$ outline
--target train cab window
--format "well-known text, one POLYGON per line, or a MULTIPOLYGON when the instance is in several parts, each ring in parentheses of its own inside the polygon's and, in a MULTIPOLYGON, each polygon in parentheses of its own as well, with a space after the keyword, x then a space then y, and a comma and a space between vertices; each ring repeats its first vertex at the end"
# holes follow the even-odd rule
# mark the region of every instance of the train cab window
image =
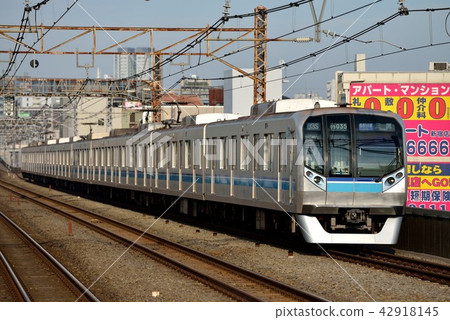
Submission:
POLYGON ((335 115, 327 117, 327 137, 329 152, 329 176, 352 176, 351 160, 352 162, 351 153, 351 128, 350 117, 347 115, 335 115))
POLYGON ((403 131, 400 125, 394 119, 367 115, 355 115, 356 148, 358 176, 363 177, 381 177, 398 169, 404 166, 403 159, 404 150, 402 144, 399 142, 403 140, 403 131))
POLYGON ((303 130, 303 134, 304 142, 303 140, 304 150, 304 165, 309 168, 321 174, 324 174, 323 142, 322 117, 310 117, 305 123, 303 130))

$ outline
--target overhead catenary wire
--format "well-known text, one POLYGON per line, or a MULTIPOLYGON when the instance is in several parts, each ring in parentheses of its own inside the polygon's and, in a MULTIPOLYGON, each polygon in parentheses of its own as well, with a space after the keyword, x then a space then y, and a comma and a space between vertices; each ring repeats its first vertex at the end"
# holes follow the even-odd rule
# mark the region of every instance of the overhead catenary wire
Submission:
MULTIPOLYGON (((175 59, 196 46, 196 45, 201 43, 209 34, 211 32, 216 30, 225 22, 226 18, 222 17, 221 19, 217 20, 215 24, 207 29, 195 39, 178 52, 158 65, 159 68, 166 64, 171 62, 175 59)), ((24 56, 18 67, 16 68, 16 72, 12 75, 10 81, 12 80, 27 56, 38 42, 59 22, 78 1, 79 0, 75 0, 67 9, 53 24, 45 33, 32 44, 28 51, 24 56)), ((20 30, 25 29, 29 21, 27 18, 31 9, 38 10, 40 6, 45 4, 50 0, 45 0, 40 3, 32 7, 27 6, 25 7, 20 30)), ((19 34, 16 44, 14 59, 11 59, 9 68, 7 70, 0 80, 7 76, 15 63, 15 59, 20 48, 20 44, 23 39, 23 34, 19 34)), ((70 97, 68 102, 63 107, 67 106, 73 103, 74 100, 81 97, 81 94, 89 80, 90 79, 86 78, 79 90, 74 96, 70 97)), ((119 80, 128 80, 140 77, 150 72, 152 72, 155 67, 148 69, 129 77, 119 80)))
MULTIPOLYGON (((267 81, 268 82, 275 82, 284 79, 296 78, 297 77, 303 75, 311 74, 328 70, 333 69, 351 64, 355 62, 369 61, 381 58, 385 58, 385 57, 418 50, 425 49, 431 47, 435 47, 439 46, 450 45, 450 41, 446 41, 444 42, 436 43, 432 44, 428 44, 415 47, 408 48, 404 48, 394 51, 386 53, 380 53, 380 54, 353 61, 348 61, 339 63, 305 72, 293 74, 292 75, 274 79, 267 81)), ((227 89, 225 92, 234 90, 241 89, 253 86, 253 84, 249 85, 243 86, 227 89)))
MULTIPOLYGON (((210 32, 214 31, 214 27, 211 27, 205 31, 205 32, 187 46, 185 47, 186 51, 179 51, 180 54, 172 56, 161 63, 160 66, 171 62, 180 56, 184 53, 189 51, 197 45, 200 45, 200 51, 201 49, 201 42, 203 42, 206 37, 201 38, 202 35, 205 35, 210 29, 210 32)), ((308 59, 313 58, 315 53, 311 53, 305 56, 294 59, 282 65, 268 68, 267 72, 283 67, 292 65, 304 61, 308 59)), ((133 79, 133 77, 137 78, 143 74, 153 71, 153 68, 144 71, 131 77, 125 78, 119 80, 129 80, 133 79)), ((437 9, 430 9, 412 10, 408 10, 411 12, 422 11, 426 10, 432 12, 430 11, 443 10, 448 10, 448 8, 441 8, 437 9)), ((203 65, 211 62, 215 60, 210 60, 200 63, 200 59, 199 62, 196 66, 193 66, 187 70, 193 69, 203 65)), ((315 23, 314 25, 299 29, 300 30, 295 30, 285 35, 280 36, 279 38, 283 37, 289 34, 315 26, 315 23)), ((224 55, 224 57, 230 56, 237 53, 245 51, 243 49, 242 51, 234 52, 224 55)), ((351 41, 358 41, 357 36, 352 39, 347 39, 347 43, 351 41)), ((219 78, 208 78, 214 80, 223 80, 228 78, 223 77, 219 78)), ((172 87, 174 87, 184 79, 180 78, 172 87)), ((447 14, 445 29, 448 35, 447 21, 448 16, 447 14)), ((163 77, 162 79, 167 79, 165 78, 171 77, 177 74, 177 73, 163 77)), ((323 69, 317 69, 307 73, 317 72, 323 69)), ((299 1, 297 3, 308 3, 311 1, 299 1)), ((220 26, 223 22, 220 18, 217 22, 218 22, 220 26)), ((236 15, 231 18, 240 18, 240 15, 236 15)), ((78 91, 77 94, 69 99, 76 99, 78 91)), ((344 14, 329 18, 334 19, 344 14)), ((344 39, 338 46, 345 43, 344 39)), ((251 46, 245 49, 246 51, 254 46, 251 46)), ((357 7, 350 12, 352 12, 358 9, 357 7)), ((331 50, 337 47, 337 46, 329 49, 327 50, 331 50)), ((379 0, 374 2, 377 3, 383 0, 379 0)), ((390 54, 385 54, 382 56, 386 56, 390 54)), ((91 80, 87 79, 85 80, 88 82, 91 80)), ((349 64, 348 60, 345 64, 349 64)), ((16 71, 20 68, 17 68, 16 70, 16 71)), ((80 96, 82 93, 80 91, 80 96)))
MULTIPOLYGON (((161 67, 171 62, 189 51, 206 39, 209 34, 214 31, 220 30, 220 27, 227 21, 231 19, 250 17, 254 16, 256 14, 254 12, 250 13, 237 15, 229 15, 223 16, 219 19, 210 27, 209 27, 201 34, 183 48, 166 59, 160 62, 158 66, 154 66, 141 72, 136 74, 119 80, 125 80, 137 78, 142 76, 155 70, 156 67, 161 67)), ((271 13, 293 8, 305 4, 309 3, 313 0, 303 0, 301 1, 291 2, 291 3, 284 5, 265 10, 266 13, 271 13)), ((376 0, 381 1, 383 0, 376 0)))
MULTIPOLYGON (((49 29, 47 29, 31 46, 30 45, 28 50, 24 55, 24 56, 20 62, 14 73, 11 77, 11 79, 15 76, 18 70, 19 70, 27 56, 30 52, 34 50, 34 46, 51 31, 54 26, 72 9, 79 0, 73 0, 73 2, 70 6, 66 8, 65 12, 51 25, 49 29)), ((10 72, 5 72, 3 76, 1 78, 0 76, 0 80, 4 79, 9 73, 10 72)), ((42 3, 40 3, 39 7, 44 4, 46 4, 49 0, 45 1, 42 1, 42 3)), ((17 53, 18 53, 19 49, 15 50, 13 51, 17 53)), ((24 16, 27 10, 25 8, 24 12, 24 16)), ((21 40, 22 42, 23 38, 23 36, 21 40)))
MULTIPOLYGON (((376 0, 361 6, 357 7, 338 15, 329 18, 322 21, 322 23, 337 19, 349 14, 353 13, 371 6, 375 4, 384 1, 382 0, 376 0)), ((292 31, 279 36, 272 39, 275 40, 280 39, 285 37, 317 26, 318 23, 314 23, 312 24, 292 31)), ((212 59, 201 63, 178 72, 173 73, 166 76, 162 77, 162 80, 169 78, 186 71, 191 70, 203 65, 216 61, 212 59)), ((255 47, 255 45, 249 45, 242 49, 236 50, 230 53, 227 53, 219 57, 220 59, 234 55, 245 51, 251 49, 255 47)), ((302 4, 306 4, 311 1, 299 1, 298 5, 302 4)), ((284 5, 286 6, 282 6, 284 9, 294 7, 292 6, 288 6, 284 5)), ((211 78, 204 78, 208 80, 215 80, 211 78)), ((226 79, 224 78, 217 78, 217 80, 226 79)), ((269 9, 270 12, 273 12, 274 10, 269 9)), ((185 78, 183 78, 176 82, 179 82, 185 78)), ((280 9, 274 9, 277 11, 280 9)), ((239 17, 244 15, 238 15, 239 17)), ((239 75, 238 77, 244 77, 239 75)))
MULTIPOLYGON (((374 40, 370 41, 365 41, 357 39, 365 34, 374 30, 386 24, 396 18, 405 14, 402 12, 398 12, 381 21, 376 23, 371 26, 356 33, 351 36, 340 36, 342 40, 334 43, 330 46, 321 49, 303 56, 289 61, 279 65, 270 67, 266 69, 266 73, 275 70, 293 65, 315 57, 323 53, 334 49, 339 47, 352 41, 356 41, 366 43, 379 42, 374 40)), ((203 78, 206 80, 210 80, 215 81, 237 78, 241 78, 246 76, 242 75, 235 75, 237 76, 221 77, 215 77, 203 78)), ((428 12, 432 10, 432 9, 416 9, 411 12, 428 12)), ((398 53, 402 51, 408 51, 408 49, 400 46, 396 46, 401 50, 398 53)), ((438 9, 433 9, 434 10, 450 10, 450 8, 440 8, 438 9)), ((426 47, 432 46, 433 44, 428 45, 430 46, 420 46, 421 48, 426 47)), ((256 73, 249 73, 250 75, 254 75, 256 73)), ((446 42, 442 43, 446 45, 446 42)), ((383 54, 379 55, 383 57, 383 54)), ((388 54, 384 54, 385 57, 388 54)), ((349 62, 344 63, 348 64, 349 62)))
MULTIPOLYGON (((41 6, 47 4, 50 0, 45 0, 32 7, 27 6, 24 8, 24 12, 21 24, 21 28, 22 34, 19 33, 14 52, 7 69, 5 73, 0 77, 0 81, 4 79, 8 76, 11 71, 14 64, 20 48, 20 44, 24 38, 24 33, 25 29, 22 32, 22 26, 25 25, 25 28, 29 21, 28 13, 33 9, 35 10, 39 10, 41 6)), ((69 6, 66 9, 60 17, 56 20, 54 22, 51 27, 38 38, 32 45, 28 47, 28 51, 24 55, 18 66, 6 85, 1 89, 0 94, 4 94, 4 88, 7 88, 13 79, 25 60, 27 56, 33 49, 36 44, 51 31, 54 26, 72 9, 79 0, 73 0, 73 3, 69 6)), ((17 128, 18 122, 17 122, 11 130, 15 130, 17 128)))

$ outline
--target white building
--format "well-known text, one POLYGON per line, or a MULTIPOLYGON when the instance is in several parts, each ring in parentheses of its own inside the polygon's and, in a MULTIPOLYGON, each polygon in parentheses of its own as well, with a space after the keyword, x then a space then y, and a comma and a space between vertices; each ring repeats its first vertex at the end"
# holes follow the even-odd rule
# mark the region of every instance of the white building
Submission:
MULTIPOLYGON (((150 68, 152 64, 151 51, 149 47, 144 47, 132 48, 126 47, 128 48, 120 48, 116 51, 126 53, 128 54, 116 55, 114 58, 114 79, 120 79, 130 77, 140 73, 150 68)), ((146 80, 151 80, 151 73, 146 73, 137 79, 146 80)))
MULTIPOLYGON (((234 113, 245 116, 250 114, 250 108, 253 104, 253 80, 244 76, 238 71, 230 69, 224 72, 225 81, 224 84, 224 113, 234 113)), ((266 101, 274 100, 278 100, 282 98, 283 91, 282 90, 282 69, 277 69, 267 73, 266 82, 266 101)), ((242 70, 248 73, 252 73, 254 69, 244 69, 242 70)))
POLYGON ((118 55, 114 56, 114 78, 119 79, 126 78, 135 74, 136 74, 136 56, 132 53, 136 52, 134 48, 120 48, 116 51, 126 53, 128 54, 118 55))
MULTIPOLYGON (((140 47, 135 50, 140 53, 142 52, 146 54, 137 54, 133 57, 135 57, 135 69, 137 74, 149 69, 152 65, 151 61, 152 61, 151 57, 150 52, 151 51, 149 47, 140 47)), ((139 79, 144 80, 150 80, 151 78, 151 74, 149 73, 145 73, 145 74, 139 77, 139 79)))

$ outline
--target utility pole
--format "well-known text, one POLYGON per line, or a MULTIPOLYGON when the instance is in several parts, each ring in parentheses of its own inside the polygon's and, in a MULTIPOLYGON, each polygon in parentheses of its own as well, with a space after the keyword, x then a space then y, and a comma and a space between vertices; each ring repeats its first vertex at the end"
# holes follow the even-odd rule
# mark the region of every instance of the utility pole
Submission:
POLYGON ((162 117, 161 110, 161 98, 162 86, 161 88, 162 82, 162 74, 161 67, 162 57, 160 53, 155 53, 154 57, 153 84, 153 100, 152 98, 153 104, 153 122, 161 122, 162 117))
POLYGON ((254 53, 254 71, 255 75, 254 80, 254 104, 261 103, 266 101, 266 68, 267 46, 267 11, 266 7, 262 6, 255 7, 255 15, 254 36, 255 40, 254 53))

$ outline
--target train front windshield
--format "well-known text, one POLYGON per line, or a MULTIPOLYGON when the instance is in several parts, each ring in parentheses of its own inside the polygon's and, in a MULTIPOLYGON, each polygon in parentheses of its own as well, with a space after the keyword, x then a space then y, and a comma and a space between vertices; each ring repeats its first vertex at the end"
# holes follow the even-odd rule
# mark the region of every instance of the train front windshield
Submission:
POLYGON ((330 115, 312 117, 307 120, 304 126, 304 152, 305 166, 327 177, 373 177, 380 178, 399 169, 404 166, 403 159, 403 133, 402 128, 394 119, 381 116, 363 115, 330 115), (323 156, 326 151, 327 155, 323 156))

